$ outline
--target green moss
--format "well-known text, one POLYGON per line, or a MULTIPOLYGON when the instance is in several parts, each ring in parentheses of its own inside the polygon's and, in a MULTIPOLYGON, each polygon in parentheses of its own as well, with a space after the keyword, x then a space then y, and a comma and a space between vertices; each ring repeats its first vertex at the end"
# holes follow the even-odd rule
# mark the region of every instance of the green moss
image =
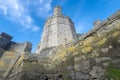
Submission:
POLYGON ((63 76, 64 74, 64 80, 73 80, 68 73, 64 73, 63 76))
POLYGON ((68 77, 68 78, 63 79, 65 80, 72 80, 72 79, 68 77))
POLYGON ((107 71, 108 77, 115 79, 115 80, 118 79, 120 80, 120 69, 114 68, 108 68, 107 71))

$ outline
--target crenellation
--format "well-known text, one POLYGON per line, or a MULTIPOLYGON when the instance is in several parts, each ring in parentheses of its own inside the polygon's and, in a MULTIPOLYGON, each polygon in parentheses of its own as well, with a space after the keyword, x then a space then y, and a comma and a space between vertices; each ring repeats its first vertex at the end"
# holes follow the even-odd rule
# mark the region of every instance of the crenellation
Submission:
POLYGON ((61 16, 62 14, 62 10, 60 6, 56 6, 54 9, 54 16, 61 16))

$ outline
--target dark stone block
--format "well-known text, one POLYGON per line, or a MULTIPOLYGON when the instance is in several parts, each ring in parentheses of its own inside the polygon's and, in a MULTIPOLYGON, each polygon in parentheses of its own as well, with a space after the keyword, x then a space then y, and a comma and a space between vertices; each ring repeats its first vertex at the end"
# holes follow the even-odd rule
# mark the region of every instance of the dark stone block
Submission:
POLYGON ((10 41, 13 37, 12 36, 4 32, 3 31, 0 35, 0 36, 8 38, 10 41))
POLYGON ((0 34, 0 48, 5 48, 10 41, 11 41, 12 37, 13 36, 8 35, 8 34, 4 32, 0 34))

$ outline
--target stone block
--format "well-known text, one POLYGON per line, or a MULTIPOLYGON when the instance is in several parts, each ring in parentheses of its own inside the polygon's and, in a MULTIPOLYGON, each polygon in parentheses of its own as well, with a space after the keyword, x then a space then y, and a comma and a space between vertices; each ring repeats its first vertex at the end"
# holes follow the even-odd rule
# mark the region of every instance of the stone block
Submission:
POLYGON ((2 54, 5 50, 2 48, 0 48, 0 54, 2 54))
POLYGON ((0 34, 0 46, 1 48, 5 48, 7 44, 11 41, 12 38, 13 37, 8 34, 3 32, 3 33, 0 34))
POLYGON ((90 74, 92 78, 97 79, 99 79, 100 80, 104 74, 105 72, 104 68, 103 70, 102 67, 94 66, 93 66, 92 70, 88 73, 90 74))
POLYGON ((10 41, 13 37, 12 36, 4 32, 3 31, 0 35, 0 36, 8 38, 10 41))
POLYGON ((75 77, 76 75, 75 80, 87 80, 91 77, 87 74, 85 74, 78 72, 74 73, 76 74, 75 77))
POLYGON ((28 42, 26 42, 24 43, 23 52, 31 52, 32 48, 32 43, 28 42))
POLYGON ((97 58, 95 59, 97 63, 103 62, 107 62, 112 60, 111 57, 100 57, 102 58, 97 58))
POLYGON ((93 24, 95 27, 99 25, 100 25, 101 21, 100 20, 96 20, 93 24))
POLYGON ((32 48, 32 44, 29 42, 25 42, 23 43, 18 43, 12 44, 10 50, 18 52, 31 52, 32 48))

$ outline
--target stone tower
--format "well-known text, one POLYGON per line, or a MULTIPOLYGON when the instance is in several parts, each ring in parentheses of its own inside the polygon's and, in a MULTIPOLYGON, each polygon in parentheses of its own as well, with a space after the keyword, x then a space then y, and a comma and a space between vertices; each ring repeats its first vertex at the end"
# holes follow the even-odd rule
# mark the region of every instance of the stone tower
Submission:
POLYGON ((43 32, 42 36, 41 41, 38 45, 36 50, 36 54, 46 55, 50 53, 49 52, 55 48, 55 47, 60 45, 63 44, 69 43, 69 42, 74 40, 75 38, 76 40, 77 35, 76 37, 76 32, 74 28, 74 25, 70 18, 66 16, 62 15, 62 11, 60 6, 59 8, 58 6, 54 8, 54 12, 53 16, 49 17, 46 21, 46 23, 45 23, 43 32))

